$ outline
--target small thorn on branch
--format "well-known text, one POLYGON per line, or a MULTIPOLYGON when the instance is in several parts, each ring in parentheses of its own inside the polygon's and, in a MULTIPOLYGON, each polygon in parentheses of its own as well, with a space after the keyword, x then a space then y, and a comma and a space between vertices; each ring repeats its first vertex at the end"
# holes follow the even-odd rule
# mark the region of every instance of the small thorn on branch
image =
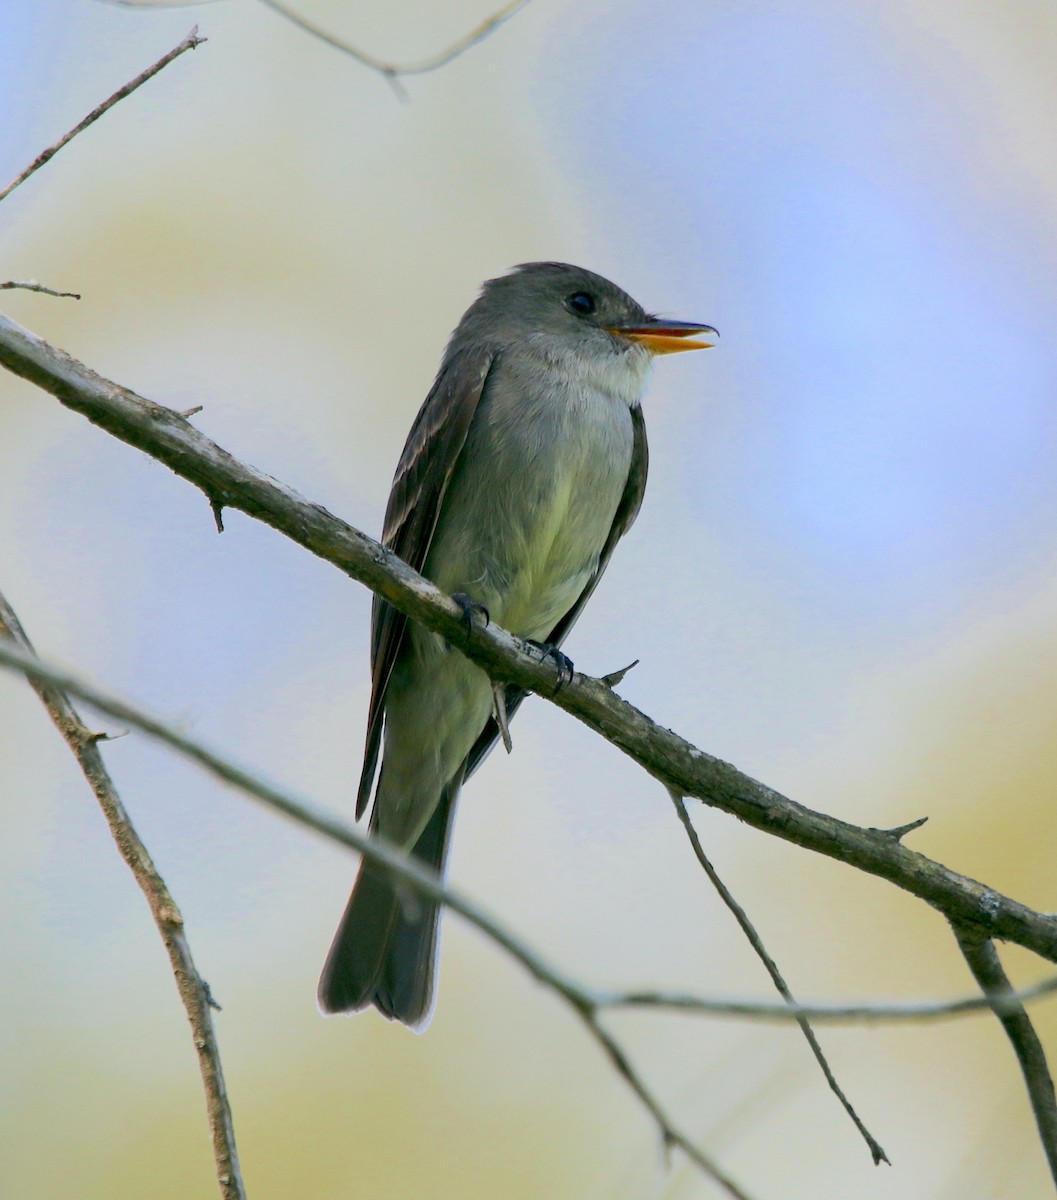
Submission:
POLYGON ((612 689, 619 685, 630 671, 639 664, 640 660, 636 659, 625 667, 601 676, 601 682, 612 689))
POLYGON ((397 100, 402 104, 408 104, 410 99, 407 91, 400 80, 398 71, 394 68, 386 68, 381 71, 384 78, 391 88, 397 100))
POLYGON ((186 420, 204 410, 204 405, 198 405, 184 410, 178 410, 176 414, 186 420))
POLYGON ((211 496, 209 499, 210 507, 216 524, 217 532, 221 534, 224 532, 223 513, 223 502, 218 498, 211 496))
POLYGON ((903 825, 892 828, 884 829, 878 829, 877 832, 894 841, 899 842, 909 833, 921 827, 930 819, 927 816, 903 825))
POLYGON ((111 733, 104 731, 91 732, 89 735, 89 741, 94 744, 118 740, 127 736, 130 731, 126 729, 116 733, 111 733))

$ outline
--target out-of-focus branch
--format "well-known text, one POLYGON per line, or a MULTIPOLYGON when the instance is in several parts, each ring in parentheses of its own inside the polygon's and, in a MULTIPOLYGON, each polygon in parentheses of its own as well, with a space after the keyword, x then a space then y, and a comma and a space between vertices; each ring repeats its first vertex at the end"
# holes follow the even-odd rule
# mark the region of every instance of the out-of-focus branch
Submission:
POLYGON ((0 667, 15 670, 44 686, 72 694, 123 724, 138 728, 199 764, 210 773, 324 837, 374 858, 426 895, 451 908, 518 961, 539 981, 574 997, 578 1007, 599 1009, 652 1008, 701 1015, 787 1022, 802 1015, 826 1023, 925 1022, 975 1015, 984 1009, 1001 1013, 1057 993, 1057 976, 1009 993, 932 1002, 842 1005, 715 999, 680 993, 631 991, 605 992, 584 988, 550 965, 475 904, 444 883, 443 879, 379 838, 369 837, 359 829, 267 784, 189 736, 137 707, 18 647, 0 642, 0 667))
POLYGON ((427 73, 443 67, 486 38, 528 4, 530 0, 512 0, 452 44, 437 53, 422 60, 401 63, 386 61, 370 54, 329 32, 278 0, 259 0, 265 5, 305 32, 383 76, 402 101, 406 99, 406 93, 399 82, 401 77, 427 73))
POLYGON ((472 901, 446 885, 438 874, 420 865, 393 845, 323 813, 295 797, 276 788, 174 728, 135 707, 39 659, 35 654, 0 641, 0 665, 14 668, 41 685, 80 697, 93 707, 172 746, 221 779, 298 822, 386 866, 415 889, 454 910, 517 960, 536 980, 560 996, 575 1011, 653 1119, 666 1146, 678 1146, 704 1172, 736 1200, 748 1200, 740 1187, 667 1116, 662 1106, 631 1063, 625 1051, 600 1022, 601 1005, 588 990, 556 969, 472 901))
POLYGON ((695 1165, 718 1184, 735 1200, 748 1200, 746 1194, 732 1178, 720 1170, 712 1159, 704 1155, 692 1141, 671 1125, 658 1103, 632 1065, 622 1046, 600 1023, 597 1008, 578 1008, 579 1014, 588 1029, 605 1051, 616 1071, 625 1081, 654 1119, 661 1132, 665 1151, 675 1147, 683 1150, 695 1165))
POLYGON ((910 849, 888 831, 859 827, 800 805, 662 727, 620 697, 602 681, 577 672, 560 689, 553 664, 524 642, 493 624, 467 631, 459 606, 382 545, 274 479, 236 459, 176 413, 103 378, 7 318, 0 315, 0 364, 46 391, 117 438, 140 449, 201 489, 215 509, 235 508, 267 524, 376 592, 405 614, 443 637, 498 681, 512 683, 546 697, 585 723, 638 763, 670 791, 705 802, 758 829, 884 879, 928 903, 953 922, 977 928, 982 935, 1017 943, 1057 963, 1057 917, 1039 912, 910 849))
MULTIPOLYGON (((182 915, 135 829, 104 764, 98 746, 101 736, 88 730, 71 704, 63 689, 26 670, 26 676, 76 758, 100 806, 117 847, 144 894, 168 954, 175 980, 190 1024, 206 1096, 206 1104, 220 1193, 224 1200, 245 1200, 245 1192, 240 1170, 232 1118, 211 1011, 212 1000, 207 986, 195 967, 186 934, 182 915)), ((0 592, 0 652, 10 645, 32 660, 37 656, 14 611, 0 592)))
POLYGON ((1042 1044, 1027 1013, 1021 1004, 1011 1000, 1013 990, 993 942, 974 929, 964 929, 955 925, 953 929, 960 948, 972 973, 994 1010, 1006 1033, 1022 1071, 1041 1141, 1055 1184, 1057 1184, 1057 1100, 1051 1075, 1042 1044))
MULTIPOLYGON (((732 914, 757 956, 763 964, 776 989, 789 1006, 795 1006, 795 999, 775 961, 767 950, 758 932, 739 903, 724 883, 705 853, 699 837, 687 811, 684 798, 673 791, 671 796, 676 812, 687 835, 696 858, 723 902, 732 914)), ((830 1088, 867 1144, 875 1165, 889 1161, 883 1148, 866 1127, 838 1082, 806 1016, 798 1013, 796 1020, 830 1088)))
POLYGON ((0 203, 17 187, 43 166, 62 148, 117 103, 129 95, 171 62, 188 50, 194 49, 208 39, 198 37, 196 25, 180 43, 156 62, 127 83, 94 109, 80 122, 55 143, 43 151, 18 175, 0 191, 0 203))
POLYGON ((804 1016, 817 1023, 837 1024, 902 1023, 926 1023, 976 1015, 984 1009, 997 1013, 1012 1011, 1023 1004, 1052 997, 1057 991, 1057 976, 1019 990, 987 997, 977 995, 944 1001, 847 1004, 785 1003, 709 998, 680 993, 636 991, 593 995, 598 1008, 655 1008, 673 1012, 754 1020, 786 1022, 804 1016))

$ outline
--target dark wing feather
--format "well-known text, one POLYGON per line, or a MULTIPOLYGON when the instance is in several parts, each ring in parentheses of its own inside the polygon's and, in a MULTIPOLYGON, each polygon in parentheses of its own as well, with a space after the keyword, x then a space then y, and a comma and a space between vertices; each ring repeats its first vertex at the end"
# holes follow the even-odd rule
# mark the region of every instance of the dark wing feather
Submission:
MULTIPOLYGON (((445 494, 495 358, 494 350, 485 347, 455 353, 446 361, 413 424, 396 471, 384 521, 382 543, 417 571, 423 570, 445 494)), ((406 632, 407 618, 375 594, 372 611, 372 687, 364 761, 359 785, 356 812, 359 819, 369 802, 380 749, 386 689, 406 632)))
MULTIPOLYGON (((628 478, 609 534, 600 555, 597 568, 577 600, 556 625, 546 640, 555 647, 560 646, 570 631, 596 587, 609 562, 616 544, 632 525, 640 509, 645 489, 648 470, 648 445, 643 415, 640 407, 636 406, 631 411, 634 438, 632 456, 628 478)), ((490 752, 499 734, 499 730, 494 718, 490 718, 466 759, 464 775, 467 779, 490 752)), ((508 686, 505 698, 508 723, 528 693, 522 689, 508 686)))

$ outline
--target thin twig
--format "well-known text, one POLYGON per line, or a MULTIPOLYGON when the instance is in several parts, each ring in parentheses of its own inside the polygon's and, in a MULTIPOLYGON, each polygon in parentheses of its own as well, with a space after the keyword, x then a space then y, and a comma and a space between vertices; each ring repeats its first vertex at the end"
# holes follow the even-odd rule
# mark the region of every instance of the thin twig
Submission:
MULTIPOLYGON (((705 853, 697 832, 690 819, 683 797, 674 791, 670 791, 671 798, 697 859, 725 905, 730 911, 771 978, 776 989, 790 1006, 796 1002, 777 965, 765 947, 759 934, 741 906, 723 882, 705 853)), ((807 1018, 798 1013, 797 1021, 830 1087, 869 1147, 875 1165, 889 1162, 884 1150, 865 1126, 838 1083, 807 1018)))
POLYGON ((595 996, 560 972, 476 904, 444 883, 442 877, 388 842, 334 818, 269 783, 164 722, 24 650, 0 641, 0 665, 14 668, 30 678, 81 698, 94 708, 142 731, 183 753, 218 778, 257 799, 295 821, 380 863, 416 890, 454 910, 519 962, 535 979, 555 992, 581 1017, 655 1121, 665 1143, 682 1147, 699 1167, 737 1199, 745 1196, 721 1169, 669 1120, 659 1103, 632 1068, 617 1043, 597 1022, 595 996))
POLYGON ((305 32, 383 76, 401 100, 407 100, 407 94, 399 82, 399 77, 427 73, 443 67, 486 38, 528 4, 531 0, 513 0, 445 49, 425 59, 404 63, 389 62, 372 55, 329 32, 277 0, 259 0, 265 5, 305 32))
POLYGON ((56 142, 36 157, 30 165, 10 182, 0 193, 0 203, 17 187, 44 165, 71 140, 99 118, 110 108, 130 94, 187 50, 194 49, 208 39, 198 37, 196 25, 180 43, 151 66, 131 80, 88 114, 82 121, 56 142))
MULTIPOLYGON (((27 671, 28 679, 75 756, 101 808, 116 845, 144 895, 165 946, 190 1025, 203 1082, 218 1182, 223 1200, 245 1200, 232 1117, 223 1075, 219 1047, 213 1022, 209 989, 195 967, 180 911, 136 831, 97 749, 100 736, 86 728, 61 687, 27 671)), ((0 592, 0 636, 33 660, 35 652, 13 609, 0 592)), ((0 651, 7 648, 0 640, 0 651)))
POLYGON ((686 994, 651 991, 624 992, 594 995, 596 1006, 600 1008, 651 1008, 683 1013, 766 1021, 788 1022, 802 1015, 817 1023, 833 1024, 902 1023, 925 1023, 977 1015, 985 1009, 996 1013, 1015 1010, 1017 1006, 1053 996, 1057 991, 1057 977, 1052 977, 1020 990, 990 998, 977 995, 946 1001, 859 1004, 785 1003, 709 998, 686 994))
POLYGON ((988 999, 1002 999, 1002 1007, 993 1006, 1012 1046, 1022 1072, 1041 1141, 1053 1179, 1057 1185, 1057 1100, 1051 1075, 1042 1044, 1027 1013, 1021 1004, 1011 1004, 1012 988, 992 941, 977 930, 955 925, 953 931, 972 974, 988 999))
POLYGON ((34 280, 24 281, 9 280, 0 282, 0 290, 21 289, 45 294, 55 297, 81 299, 81 294, 57 290, 44 285, 34 280))
POLYGON ((552 665, 495 623, 466 632, 463 609, 379 543, 271 477, 236 459, 171 409, 147 400, 96 374, 69 356, 0 314, 0 364, 57 397, 60 402, 119 439, 143 451, 198 488, 216 505, 236 509, 265 523, 367 587, 460 650, 493 678, 540 694, 593 729, 668 788, 699 799, 757 829, 886 880, 931 905, 951 921, 970 923, 996 938, 1018 944, 1057 963, 1057 917, 1037 911, 912 850, 880 830, 860 827, 798 804, 654 722, 597 679, 578 673, 556 692, 552 665))

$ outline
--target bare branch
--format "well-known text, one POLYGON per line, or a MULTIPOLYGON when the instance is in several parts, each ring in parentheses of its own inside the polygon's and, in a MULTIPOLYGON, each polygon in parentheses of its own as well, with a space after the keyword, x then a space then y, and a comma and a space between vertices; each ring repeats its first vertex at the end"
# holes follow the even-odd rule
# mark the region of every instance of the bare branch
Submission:
POLYGON ((0 641, 0 665, 11 666, 34 680, 80 697, 94 708, 139 729, 177 749, 217 777, 265 803, 290 818, 382 864, 416 890, 450 907, 518 961, 535 979, 558 994, 577 1013, 655 1121, 665 1144, 681 1147, 696 1165, 738 1200, 745 1200, 745 1193, 667 1117, 660 1103, 634 1070, 621 1047, 599 1023, 596 997, 552 966, 476 904, 448 886, 436 872, 427 869, 392 844, 327 815, 287 792, 283 792, 174 728, 131 705, 22 650, 0 641))
POLYGON ((1057 963, 1057 917, 1033 909, 904 846, 881 830, 859 827, 797 804, 655 723, 599 680, 577 673, 557 691, 554 670, 526 644, 494 624, 467 633, 462 609, 383 546, 274 479, 234 458, 175 412, 100 377, 68 355, 0 315, 0 364, 45 390, 117 438, 140 449, 201 489, 216 506, 235 508, 267 524, 376 592, 412 619, 438 633, 498 681, 512 683, 546 697, 603 736, 671 790, 700 799, 758 829, 884 879, 927 902, 950 920, 974 925, 989 936, 1018 944, 1057 963))
MULTIPOLYGON (((776 989, 789 1005, 795 1005, 795 1000, 777 965, 765 947, 759 934, 741 906, 720 878, 704 851, 696 830, 690 819, 683 797, 673 791, 670 795, 697 859, 722 900, 732 914, 768 973, 776 989)), ((796 1019, 807 1042, 823 1073, 828 1085, 839 1101, 869 1147, 875 1165, 889 1161, 884 1150, 865 1126, 837 1081, 806 1016, 798 1014, 796 1019)))
POLYGON ((953 931, 972 974, 989 1000, 999 999, 1004 1002, 1000 1007, 991 1004, 1008 1037, 1021 1068, 1043 1148, 1055 1183, 1057 1183, 1057 1103, 1052 1079, 1041 1042, 1023 1006, 1011 1000, 1013 990, 992 941, 976 929, 955 925, 953 931))
POLYGON ((155 63, 126 84, 93 110, 77 125, 55 143, 40 154, 0 192, 1 203, 11 192, 45 164, 70 141, 100 117, 110 108, 130 94, 187 50, 194 49, 208 39, 198 37, 196 25, 180 43, 155 63))
POLYGON ((265 5, 305 32, 383 76, 401 100, 408 99, 399 77, 427 73, 443 67, 486 38, 528 4, 530 0, 513 0, 445 49, 425 59, 401 64, 380 59, 339 38, 293 10, 279 0, 259 0, 265 5))
POLYGON ((706 998, 685 994, 643 991, 594 995, 595 1005, 600 1008, 653 1008, 690 1014, 785 1022, 804 1016, 815 1022, 831 1024, 866 1023, 923 1023, 977 1015, 984 1009, 997 1013, 1015 1010, 1020 1005, 1053 996, 1057 991, 1057 977, 1051 977, 1026 988, 989 998, 977 995, 946 1001, 856 1004, 784 1003, 706 998))
POLYGON ((42 284, 34 280, 24 281, 9 281, 0 282, 0 290, 22 289, 45 294, 55 297, 81 299, 81 294, 56 290, 42 284))
MULTIPOLYGON (((166 949, 191 1028, 203 1082, 218 1182, 223 1200, 245 1200, 231 1112, 226 1091, 217 1038, 210 1009, 213 1004, 208 987, 195 967, 180 911, 136 831, 97 749, 102 736, 88 730, 70 703, 64 690, 26 671, 28 679, 77 760, 103 812, 114 841, 145 896, 166 949)), ((14 611, 0 592, 0 651, 5 649, 4 639, 32 660, 36 654, 14 611)))

